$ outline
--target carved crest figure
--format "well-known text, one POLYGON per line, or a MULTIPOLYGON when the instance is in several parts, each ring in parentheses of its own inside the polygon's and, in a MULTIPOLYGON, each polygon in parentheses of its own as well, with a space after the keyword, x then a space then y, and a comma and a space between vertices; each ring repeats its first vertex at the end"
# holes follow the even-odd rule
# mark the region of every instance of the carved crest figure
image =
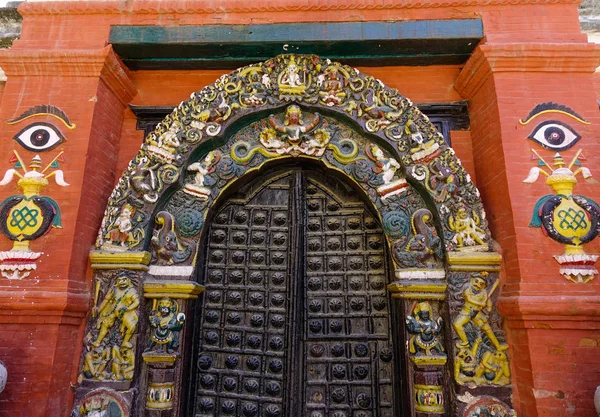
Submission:
POLYGON ((28 170, 17 151, 13 152, 19 163, 19 167, 25 172, 21 174, 15 169, 8 169, 0 183, 1 187, 11 183, 15 176, 19 178, 17 185, 21 190, 23 194, 10 196, 0 204, 0 231, 9 239, 13 241, 13 246, 10 251, 0 251, 0 271, 5 278, 12 279, 21 279, 28 276, 36 267, 35 261, 43 254, 37 252, 32 252, 29 247, 29 242, 40 237, 49 231, 50 227, 62 228, 60 210, 56 201, 49 197, 40 195, 41 191, 49 184, 48 178, 54 176, 57 184, 63 187, 70 185, 64 181, 62 170, 57 169, 48 174, 44 173, 61 157, 62 151, 42 170, 41 165, 41 159, 38 154, 32 158, 28 170))
POLYGON ((583 245, 595 239, 600 231, 600 206, 594 201, 586 197, 573 194, 574 187, 577 183, 576 175, 581 174, 585 178, 590 178, 592 175, 588 168, 582 167, 574 172, 570 170, 578 160, 582 150, 579 150, 568 167, 559 153, 555 153, 553 168, 541 158, 536 151, 532 149, 539 161, 549 169, 550 173, 542 168, 535 167, 531 169, 529 175, 523 182, 530 183, 537 181, 540 172, 547 177, 546 182, 556 194, 549 194, 542 197, 536 203, 530 227, 541 227, 545 235, 560 243, 565 244, 565 254, 553 256, 561 266, 560 273, 567 279, 573 282, 589 282, 598 272, 594 265, 600 255, 588 254, 583 250, 583 245))

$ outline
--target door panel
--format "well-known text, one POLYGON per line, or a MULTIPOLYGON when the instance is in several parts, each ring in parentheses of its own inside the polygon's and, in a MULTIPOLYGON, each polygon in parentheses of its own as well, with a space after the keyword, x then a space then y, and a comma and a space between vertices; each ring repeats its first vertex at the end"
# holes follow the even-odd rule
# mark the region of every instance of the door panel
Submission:
POLYGON ((302 415, 314 417, 393 416, 392 384, 389 311, 386 290, 387 276, 382 229, 363 203, 337 183, 317 174, 309 173, 306 177, 306 190, 304 202, 307 215, 306 258, 304 296, 307 318, 304 323, 303 343, 306 356, 304 370, 305 391, 302 415))
POLYGON ((198 341, 199 351, 194 416, 258 416, 277 417, 283 415, 285 377, 288 373, 286 353, 290 336, 289 294, 294 290, 291 284, 288 258, 291 244, 291 189, 294 177, 289 173, 264 186, 248 200, 232 199, 216 214, 209 228, 204 304, 198 341))
POLYGON ((304 170, 297 168, 272 172, 244 188, 219 209, 209 226, 204 281, 205 287, 197 337, 197 358, 193 404, 194 416, 238 416, 383 417, 394 416, 393 388, 395 376, 391 340, 389 303, 386 288, 388 274, 383 233, 379 223, 354 190, 319 170, 304 170))

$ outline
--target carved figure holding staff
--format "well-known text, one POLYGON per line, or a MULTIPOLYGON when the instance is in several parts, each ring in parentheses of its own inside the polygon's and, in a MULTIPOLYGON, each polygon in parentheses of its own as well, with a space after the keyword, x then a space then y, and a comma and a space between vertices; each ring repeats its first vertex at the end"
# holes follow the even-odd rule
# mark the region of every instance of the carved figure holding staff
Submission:
POLYGON ((463 293, 465 302, 453 323, 453 326, 460 340, 457 344, 457 348, 464 348, 470 346, 465 329, 465 326, 470 322, 483 332, 487 336, 494 347, 499 351, 503 351, 509 348, 506 344, 501 344, 496 337, 488 321, 488 315, 492 308, 491 296, 497 288, 499 281, 496 281, 489 292, 486 291, 488 272, 473 274, 469 287, 463 293))

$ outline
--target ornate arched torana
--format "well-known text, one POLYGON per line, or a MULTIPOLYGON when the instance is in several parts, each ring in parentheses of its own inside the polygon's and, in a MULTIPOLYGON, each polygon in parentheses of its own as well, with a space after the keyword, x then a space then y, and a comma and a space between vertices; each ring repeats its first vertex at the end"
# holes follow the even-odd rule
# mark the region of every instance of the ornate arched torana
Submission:
MULTIPOLYGON (((95 270, 94 307, 87 326, 75 410, 77 416, 106 407, 131 416, 180 416, 185 402, 195 400, 185 381, 195 378, 189 371, 210 373, 211 367, 224 366, 221 359, 193 356, 193 323, 202 319, 204 298, 192 303, 204 289, 207 238, 206 226, 231 195, 252 178, 260 178, 273 164, 293 162, 295 166, 318 165, 354 187, 378 218, 358 222, 374 229, 381 225, 394 272, 387 278, 387 298, 401 310, 404 339, 395 341, 393 356, 405 388, 394 391, 416 415, 475 415, 485 408, 500 415, 509 415, 510 387, 509 357, 500 319, 493 306, 497 295, 500 256, 490 248, 491 239, 479 193, 453 152, 426 117, 411 102, 376 79, 347 66, 312 56, 282 55, 259 64, 244 67, 221 77, 180 104, 148 137, 111 194, 91 261, 95 270)), ((228 403, 205 401, 199 409, 206 415, 282 416, 281 411, 245 399, 228 403)), ((370 408, 371 397, 363 393, 349 399, 363 416, 388 415, 370 408)), ((332 394, 324 392, 312 397, 317 401, 332 394)), ((223 217, 223 223, 247 220, 223 217)), ((342 408, 331 415, 346 416, 342 408)))

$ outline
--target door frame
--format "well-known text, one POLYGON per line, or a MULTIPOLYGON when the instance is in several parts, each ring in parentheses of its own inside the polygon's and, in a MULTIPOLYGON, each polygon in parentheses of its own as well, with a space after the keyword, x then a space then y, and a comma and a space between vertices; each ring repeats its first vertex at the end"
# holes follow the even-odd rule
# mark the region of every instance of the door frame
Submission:
MULTIPOLYGON (((115 277, 125 270, 132 275, 132 284, 146 299, 139 311, 141 325, 134 329, 135 373, 134 379, 112 384, 92 379, 79 387, 75 398, 81 399, 90 393, 91 388, 108 386, 132 405, 132 416, 155 415, 160 409, 161 416, 176 415, 180 396, 179 377, 169 370, 179 361, 177 356, 167 360, 144 352, 149 330, 146 317, 156 306, 156 300, 165 296, 178 301, 181 309, 203 289, 191 281, 196 255, 177 265, 155 263, 150 253, 153 231, 167 227, 180 238, 179 231, 158 216, 165 203, 185 187, 195 184, 193 177, 204 168, 206 177, 216 181, 216 186, 208 184, 208 192, 199 181, 196 188, 205 205, 194 213, 186 213, 186 233, 200 233, 208 211, 238 178, 260 168, 246 166, 255 154, 264 161, 310 158, 337 170, 364 190, 376 207, 391 249, 418 223, 442 240, 441 252, 427 266, 407 267, 416 254, 408 247, 402 247, 394 258, 396 281, 388 286, 392 297, 418 302, 427 301, 435 316, 446 317, 438 337, 446 349, 446 358, 418 358, 406 352, 402 353, 412 364, 410 387, 411 415, 433 414, 455 415, 471 405, 456 399, 469 391, 478 402, 493 394, 494 401, 510 403, 511 385, 463 379, 461 340, 455 329, 470 280, 484 272, 486 285, 491 288, 498 279, 501 257, 494 251, 479 193, 458 159, 431 122, 410 101, 377 80, 350 67, 309 55, 281 55, 270 60, 233 71, 196 93, 165 117, 149 135, 117 184, 109 200, 95 249, 90 256, 95 273, 96 300, 114 285, 115 277), (258 120, 265 120, 272 128, 263 138, 265 143, 237 143, 238 149, 227 148, 231 136, 258 120), (416 220, 389 203, 398 197, 404 188, 412 190, 422 199, 429 214, 416 220), (365 142, 358 147, 322 127, 323 118, 355 131, 365 142), (286 119, 298 111, 306 113, 306 119, 286 119), (364 172, 376 173, 376 181, 365 180, 364 172), (133 388, 147 394, 134 399, 133 388), (300 145, 287 146, 302 136, 300 145), (119 224, 128 224, 130 229, 123 231, 119 224), (218 170, 212 172, 212 163, 220 165, 218 170), (284 148, 276 144, 291 140, 284 148), (217 160, 218 153, 227 157, 217 160)), ((493 308, 490 320, 492 332, 504 340, 500 315, 493 308)), ((99 324, 98 319, 91 317, 86 328, 90 336, 99 324)), ((90 339, 85 339, 81 367, 90 348, 90 339)), ((403 314, 417 314, 413 306, 403 314)))

